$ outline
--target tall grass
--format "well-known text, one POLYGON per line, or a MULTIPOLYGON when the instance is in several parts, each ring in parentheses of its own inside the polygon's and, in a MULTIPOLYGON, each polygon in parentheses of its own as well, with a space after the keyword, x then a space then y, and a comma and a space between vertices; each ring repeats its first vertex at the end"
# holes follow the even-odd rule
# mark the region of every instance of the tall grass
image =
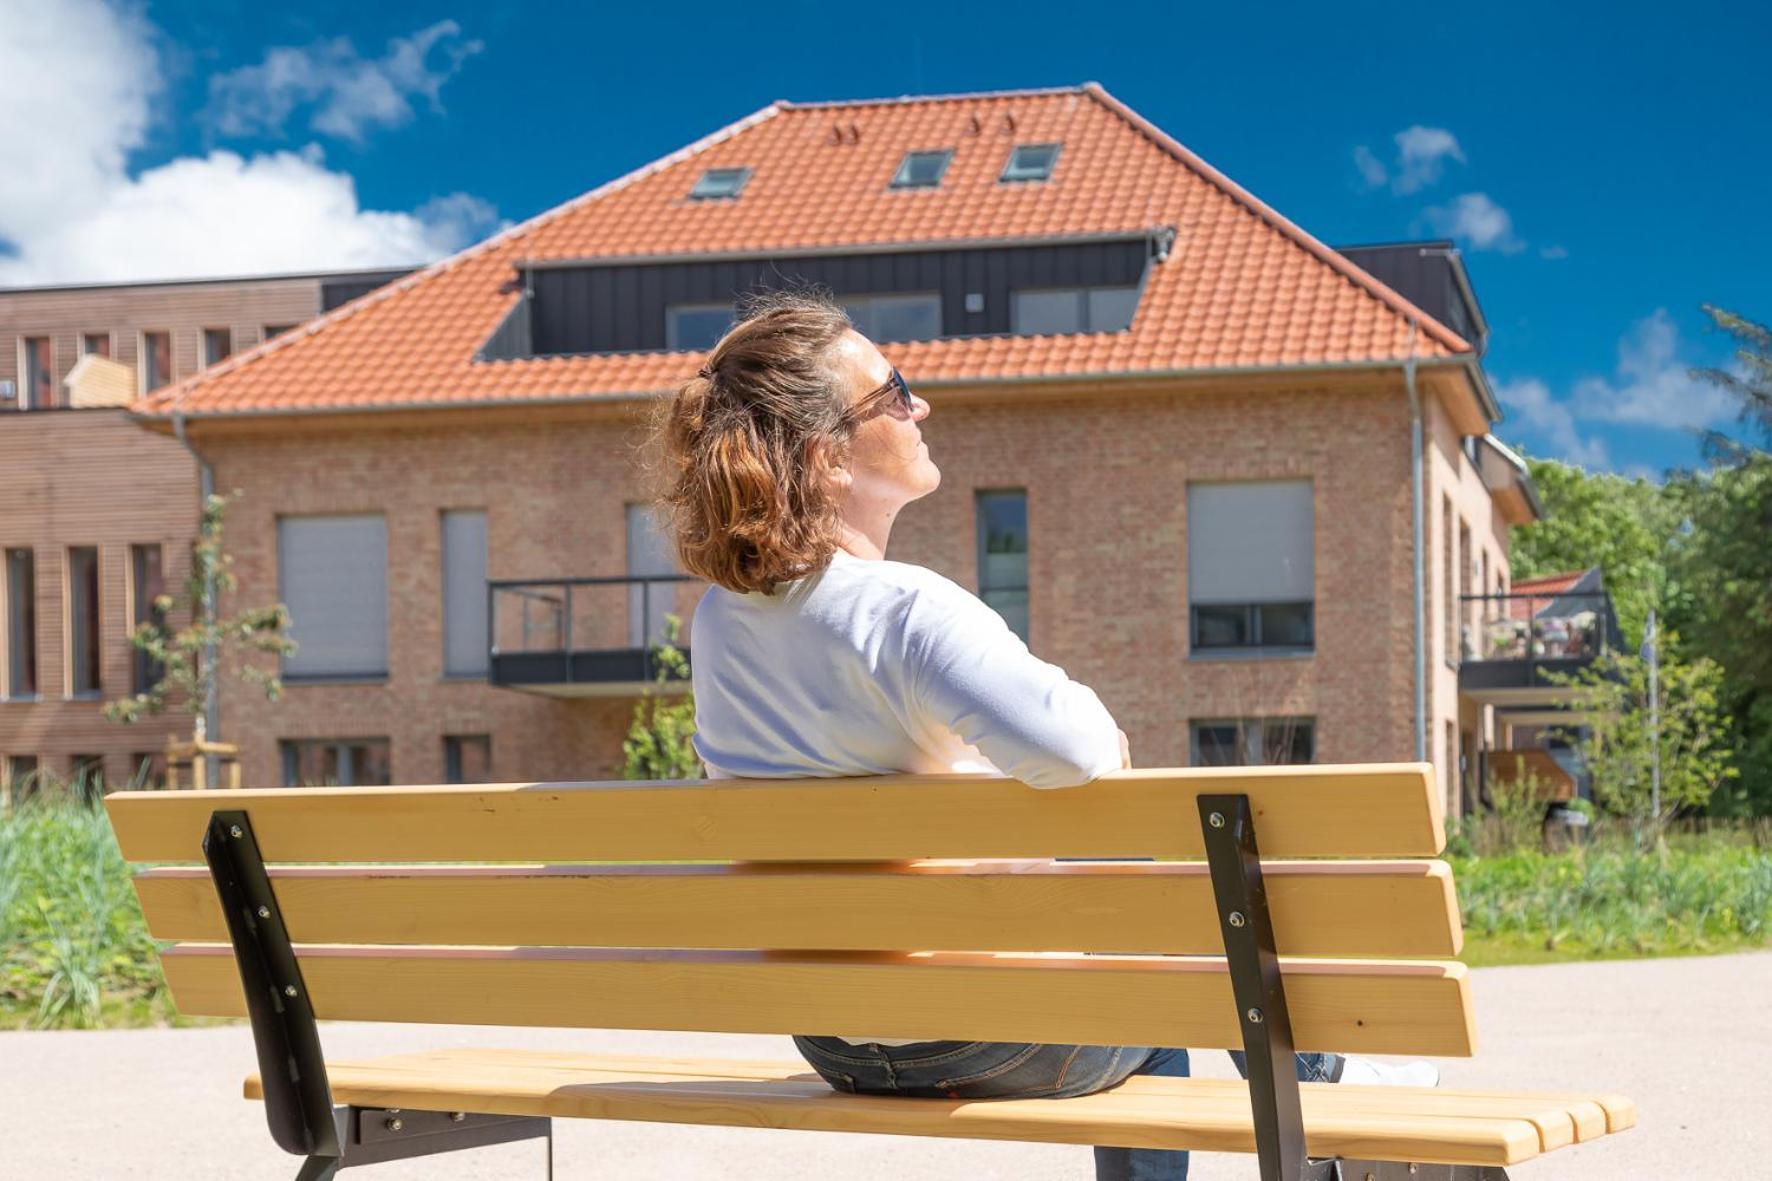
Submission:
POLYGON ((0 818, 0 1025, 28 1024, 43 1027, 82 1028, 107 1023, 133 1010, 137 1021, 164 1007, 164 987, 154 948, 107 818, 101 810, 57 794, 28 801, 0 818))
POLYGON ((1624 819, 1599 817, 1570 846, 1564 829, 1555 852, 1545 848, 1541 808, 1524 820, 1501 813, 1464 820, 1451 834, 1448 845, 1470 947, 1466 957, 1480 963, 1701 953, 1772 945, 1772 825, 1765 821, 1677 823, 1655 831, 1624 819))

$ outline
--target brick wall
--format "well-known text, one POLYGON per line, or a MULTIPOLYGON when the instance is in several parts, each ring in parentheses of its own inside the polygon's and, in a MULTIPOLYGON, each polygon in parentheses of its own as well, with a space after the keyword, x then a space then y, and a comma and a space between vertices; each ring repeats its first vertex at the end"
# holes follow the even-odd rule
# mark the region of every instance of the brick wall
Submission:
MULTIPOLYGON (((1189 719, 1286 714, 1315 717, 1319 761, 1395 760, 1413 757, 1408 413, 1398 384, 1309 388, 1026 396, 988 402, 936 392, 925 435, 944 476, 940 491, 905 511, 893 536, 891 557, 926 564, 975 587, 974 491, 1022 486, 1029 495, 1032 648, 1096 688, 1127 731, 1141 765, 1185 765, 1189 719), (1187 645, 1186 490, 1190 480, 1308 478, 1314 486, 1317 644, 1314 656, 1280 660, 1190 659, 1187 645)), ((601 778, 615 771, 631 700, 554 700, 442 677, 440 512, 477 507, 488 511, 490 578, 540 578, 624 572, 624 503, 646 498, 641 429, 630 418, 526 423, 487 413, 439 426, 407 415, 337 427, 311 423, 297 431, 209 434, 199 442, 216 469, 217 487, 245 492, 229 526, 243 596, 256 603, 277 598, 276 517, 287 514, 385 512, 389 533, 390 679, 384 684, 293 685, 275 706, 233 683, 223 692, 223 735, 243 744, 250 782, 279 783, 278 739, 388 737, 396 781, 440 781, 444 733, 491 733, 495 779, 601 778)))

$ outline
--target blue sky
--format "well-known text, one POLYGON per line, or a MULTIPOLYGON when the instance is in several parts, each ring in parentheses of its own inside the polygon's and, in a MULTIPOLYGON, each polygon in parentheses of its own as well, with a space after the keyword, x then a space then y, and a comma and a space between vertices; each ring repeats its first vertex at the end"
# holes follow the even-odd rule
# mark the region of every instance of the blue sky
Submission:
POLYGON ((0 0, 0 45, 42 74, 0 101, 0 149, 41 161, 30 179, 0 179, 0 283, 357 265, 429 257, 573 196, 778 98, 819 99, 1010 88, 1097 81, 1331 245, 1450 233, 1460 241, 1493 330, 1487 366, 1509 413, 1500 434, 1535 453, 1645 475, 1697 461, 1693 427, 1728 423, 1729 406, 1685 371, 1729 355, 1698 309, 1706 300, 1772 319, 1772 234, 1764 224, 1772 161, 1764 154, 1765 71, 1772 21, 1760 8, 1699 4, 1364 5, 778 4, 771 6, 356 2, 251 7, 206 0, 123 6, 100 0, 0 0))

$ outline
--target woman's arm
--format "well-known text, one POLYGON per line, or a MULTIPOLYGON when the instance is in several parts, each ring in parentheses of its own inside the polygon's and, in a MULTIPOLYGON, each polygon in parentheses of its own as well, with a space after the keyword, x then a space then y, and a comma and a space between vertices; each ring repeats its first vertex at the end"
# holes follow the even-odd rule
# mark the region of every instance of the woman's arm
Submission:
POLYGON ((956 586, 957 595, 943 595, 938 603, 922 598, 910 611, 907 651, 914 707, 976 748, 1005 774, 1042 789, 1076 786, 1128 765, 1124 735, 1092 689, 1069 678, 1063 669, 1034 657, 995 611, 956 586))

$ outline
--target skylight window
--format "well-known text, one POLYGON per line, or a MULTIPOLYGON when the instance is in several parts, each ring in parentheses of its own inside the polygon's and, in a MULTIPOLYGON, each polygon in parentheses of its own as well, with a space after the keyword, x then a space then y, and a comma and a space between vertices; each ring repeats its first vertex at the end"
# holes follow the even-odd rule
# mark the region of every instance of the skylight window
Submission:
POLYGON ((1049 180, 1059 154, 1060 145, 1053 143, 1043 144, 1027 144, 1015 146, 1000 178, 1000 182, 1035 182, 1049 180))
POLYGON ((696 182, 689 195, 692 200, 732 199, 737 197, 751 174, 751 169, 746 167, 733 168, 710 168, 703 172, 696 182))
POLYGON ((951 149, 906 152, 891 182, 892 188, 933 188, 939 185, 952 158, 953 153, 951 149))

